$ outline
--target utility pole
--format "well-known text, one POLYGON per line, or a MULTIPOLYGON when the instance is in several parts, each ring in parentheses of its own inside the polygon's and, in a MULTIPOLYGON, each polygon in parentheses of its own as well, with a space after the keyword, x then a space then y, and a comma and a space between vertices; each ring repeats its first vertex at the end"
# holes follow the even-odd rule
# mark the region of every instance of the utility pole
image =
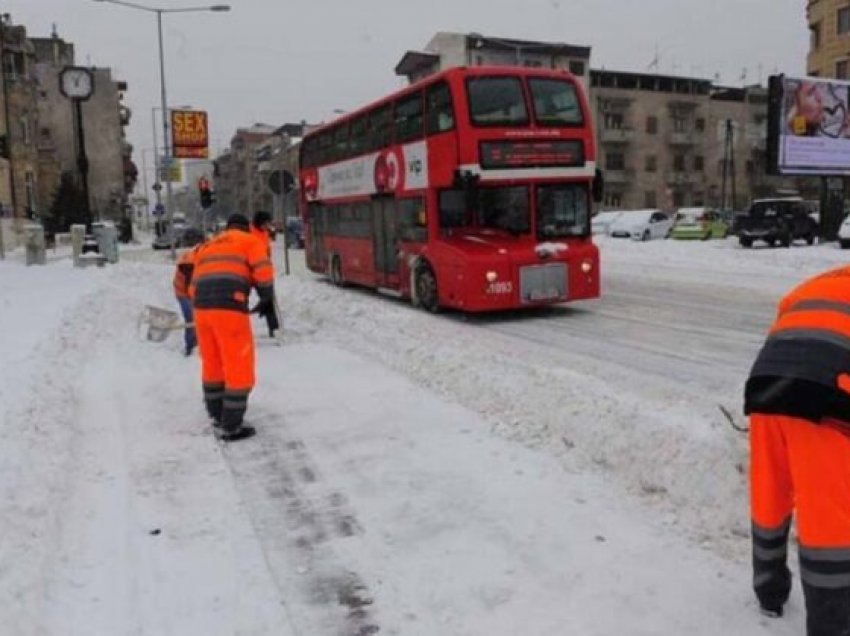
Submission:
POLYGON ((732 119, 727 119, 725 127, 724 144, 724 153, 722 163, 721 208, 725 210, 734 210, 736 201, 736 176, 734 152, 734 131, 732 119), (728 207, 727 205, 727 180, 731 176, 731 195, 728 207))

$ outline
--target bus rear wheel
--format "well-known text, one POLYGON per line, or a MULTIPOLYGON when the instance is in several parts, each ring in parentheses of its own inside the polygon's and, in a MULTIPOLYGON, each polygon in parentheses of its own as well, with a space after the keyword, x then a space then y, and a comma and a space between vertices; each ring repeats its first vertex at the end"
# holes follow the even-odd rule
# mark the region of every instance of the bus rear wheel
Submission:
POLYGON ((433 271, 429 265, 421 265, 416 269, 415 281, 416 295, 419 306, 428 311, 434 313, 438 311, 438 294, 437 281, 433 271))
POLYGON ((345 281, 342 272, 340 256, 334 255, 331 260, 330 275, 331 282, 336 286, 341 287, 345 286, 345 281))

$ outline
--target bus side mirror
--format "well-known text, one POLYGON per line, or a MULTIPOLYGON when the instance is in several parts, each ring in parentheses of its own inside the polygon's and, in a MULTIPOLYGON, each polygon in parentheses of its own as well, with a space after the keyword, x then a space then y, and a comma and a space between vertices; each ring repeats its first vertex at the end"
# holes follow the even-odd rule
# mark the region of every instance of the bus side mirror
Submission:
POLYGON ((592 184, 592 198, 595 203, 602 203, 604 196, 604 178, 602 170, 596 167, 594 178, 592 184))

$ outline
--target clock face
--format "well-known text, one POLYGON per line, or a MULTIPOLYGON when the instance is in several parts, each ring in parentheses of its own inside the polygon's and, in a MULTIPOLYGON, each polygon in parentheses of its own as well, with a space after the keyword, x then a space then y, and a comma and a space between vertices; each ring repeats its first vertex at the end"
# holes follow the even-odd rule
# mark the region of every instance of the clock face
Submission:
POLYGON ((76 99, 87 99, 92 93, 93 85, 92 76, 88 69, 75 67, 64 69, 61 76, 61 85, 63 93, 68 97, 76 99))

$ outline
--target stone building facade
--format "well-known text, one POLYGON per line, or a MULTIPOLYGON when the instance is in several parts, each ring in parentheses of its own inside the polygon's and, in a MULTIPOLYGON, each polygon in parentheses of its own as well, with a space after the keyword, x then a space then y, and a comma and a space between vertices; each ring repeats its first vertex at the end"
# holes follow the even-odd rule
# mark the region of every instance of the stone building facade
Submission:
MULTIPOLYGON (((126 140, 125 129, 130 120, 131 112, 122 101, 128 85, 113 78, 109 68, 92 68, 94 91, 90 98, 81 104, 86 151, 89 166, 88 179, 90 206, 94 219, 119 219, 123 213, 130 193, 135 185, 136 171, 131 159, 132 148, 126 140)), ((55 35, 50 38, 32 38, 35 52, 35 72, 39 86, 39 144, 44 150, 40 190, 42 201, 49 207, 63 173, 79 174, 77 163, 78 145, 73 103, 61 93, 59 77, 63 67, 74 65, 74 47, 55 35)))
POLYGON ((845 0, 807 0, 807 18, 810 35, 810 48, 807 59, 807 75, 850 80, 850 4, 845 0))

